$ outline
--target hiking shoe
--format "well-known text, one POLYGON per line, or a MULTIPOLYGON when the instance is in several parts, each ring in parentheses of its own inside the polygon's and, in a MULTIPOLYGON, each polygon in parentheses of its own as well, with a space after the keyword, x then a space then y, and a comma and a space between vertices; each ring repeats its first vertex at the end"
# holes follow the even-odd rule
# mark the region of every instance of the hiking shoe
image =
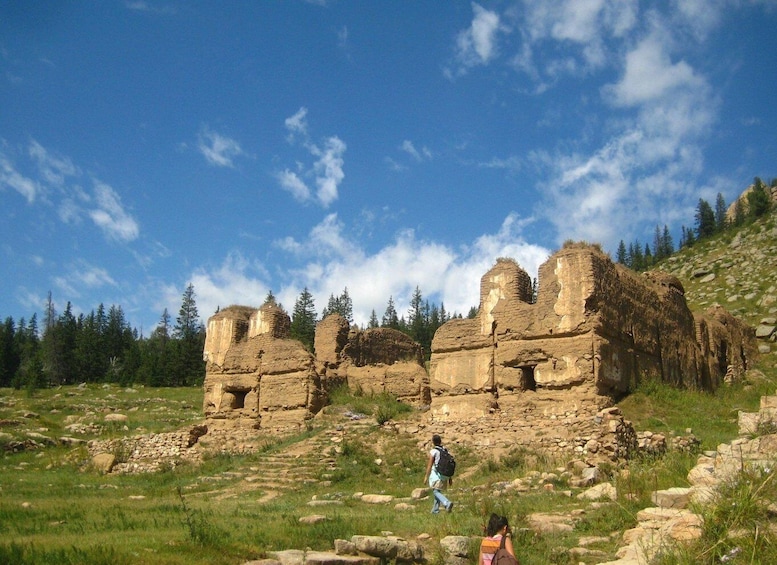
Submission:
POLYGON ((446 508, 446 510, 449 514, 452 511, 454 504, 453 502, 450 502, 446 508))

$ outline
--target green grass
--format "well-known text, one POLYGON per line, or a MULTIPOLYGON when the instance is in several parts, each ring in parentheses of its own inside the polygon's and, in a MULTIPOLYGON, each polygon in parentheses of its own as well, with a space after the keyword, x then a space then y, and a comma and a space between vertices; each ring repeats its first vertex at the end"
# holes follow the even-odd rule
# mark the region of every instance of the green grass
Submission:
POLYGON ((714 450, 720 443, 727 442, 738 433, 738 415, 740 411, 750 412, 757 411, 761 396, 774 393, 774 378, 760 378, 749 382, 741 383, 729 386, 725 385, 713 394, 709 392, 680 390, 663 383, 650 382, 642 385, 632 394, 623 400, 619 404, 626 418, 632 421, 636 429, 676 435, 686 435, 688 429, 702 441, 702 449, 714 450))
MULTIPOLYGON (((431 500, 410 501, 412 489, 424 486, 425 451, 416 438, 404 436, 374 423, 380 409, 391 411, 391 419, 412 418, 414 412, 387 395, 360 395, 339 391, 320 419, 298 436, 269 440, 253 455, 209 455, 200 466, 185 462, 151 475, 99 475, 83 465, 89 459, 85 447, 54 446, 0 455, 0 563, 39 564, 238 564, 267 556, 270 551, 293 548, 332 549, 332 539, 389 532, 412 540, 423 531, 432 537, 425 551, 430 565, 444 564, 437 540, 447 535, 473 536, 470 554, 474 560, 486 518, 492 511, 508 516, 516 533, 515 542, 523 565, 571 564, 568 552, 581 536, 600 536, 606 539, 595 547, 613 558, 621 532, 635 525, 637 511, 651 504, 650 495, 654 490, 687 485, 687 472, 695 463, 695 455, 672 453, 656 459, 633 460, 627 466, 602 468, 618 488, 618 501, 601 505, 576 499, 563 471, 567 462, 521 447, 496 458, 462 446, 456 449, 460 472, 448 494, 457 503, 453 514, 430 515, 431 500), (259 504, 260 492, 241 493, 240 482, 265 456, 286 452, 298 442, 325 434, 347 412, 371 415, 371 423, 350 428, 338 445, 334 470, 321 469, 319 484, 303 484, 281 497, 259 504), (560 512, 576 515, 573 533, 541 535, 529 531, 527 517, 534 512, 560 512), (376 505, 365 503, 353 497, 354 493, 389 494, 416 507, 412 511, 394 510, 394 504, 376 505), (535 477, 526 492, 503 487, 517 477, 535 477), (321 513, 329 520, 308 526, 299 522, 302 516, 321 513), (338 505, 309 507, 311 499, 340 501, 338 505), (218 496, 233 487, 234 497, 218 496), (555 473, 542 480, 541 472, 555 473)), ((72 434, 64 428, 74 418, 97 427, 82 437, 86 440, 175 430, 201 420, 199 389, 127 389, 95 387, 42 390, 30 398, 22 391, 0 389, 0 433, 0 447, 24 437, 28 429, 52 437, 72 434), (114 411, 128 414, 127 429, 104 426, 104 415, 114 411)), ((756 411, 760 395, 773 392, 777 378, 774 367, 762 367, 766 375, 757 381, 723 388, 715 395, 650 384, 619 404, 635 427, 678 436, 692 428, 706 450, 735 437, 737 410, 756 411)), ((719 563, 721 557, 737 549, 736 563, 758 563, 743 557, 756 554, 776 557, 771 538, 765 532, 771 518, 762 501, 775 499, 774 478, 749 475, 725 496, 732 502, 709 511, 709 526, 701 542, 662 555, 662 564, 719 563)), ((574 562, 595 563, 583 556, 574 562)))

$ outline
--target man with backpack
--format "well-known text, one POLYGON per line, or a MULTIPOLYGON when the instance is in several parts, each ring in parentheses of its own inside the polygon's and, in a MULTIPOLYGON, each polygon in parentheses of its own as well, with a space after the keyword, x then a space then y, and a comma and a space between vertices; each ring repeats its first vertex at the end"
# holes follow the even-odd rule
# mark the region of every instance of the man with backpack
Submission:
POLYGON ((428 484, 432 491, 434 502, 432 509, 433 514, 439 513, 440 507, 444 508, 447 512, 451 512, 454 504, 442 492, 447 486, 452 484, 452 477, 455 471, 455 461, 452 456, 442 444, 441 437, 435 434, 432 438, 433 447, 430 451, 425 476, 424 482, 428 484))

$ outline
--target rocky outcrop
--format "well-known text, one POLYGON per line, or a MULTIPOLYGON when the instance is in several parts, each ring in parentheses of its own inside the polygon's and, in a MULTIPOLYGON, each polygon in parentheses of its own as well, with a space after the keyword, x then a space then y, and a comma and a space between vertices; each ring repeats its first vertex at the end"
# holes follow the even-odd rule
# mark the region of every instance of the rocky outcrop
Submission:
POLYGON ((419 405, 429 403, 430 397, 427 374, 424 368, 421 347, 402 332, 386 328, 375 328, 362 331, 354 328, 339 314, 330 315, 317 325, 315 337, 315 354, 308 351, 300 341, 290 338, 290 320, 288 314, 275 304, 268 303, 257 309, 241 306, 230 306, 208 319, 204 355, 206 366, 203 408, 206 418, 219 427, 251 427, 271 433, 298 432, 326 404, 328 390, 341 383, 369 394, 387 392, 406 402, 419 405))

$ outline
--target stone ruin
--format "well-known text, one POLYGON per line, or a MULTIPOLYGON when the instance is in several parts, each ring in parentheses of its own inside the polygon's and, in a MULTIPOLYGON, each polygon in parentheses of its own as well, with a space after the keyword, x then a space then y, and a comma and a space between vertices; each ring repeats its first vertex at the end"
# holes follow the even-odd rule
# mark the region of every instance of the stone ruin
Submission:
POLYGON ((512 259, 500 259, 481 279, 480 309, 475 319, 454 319, 440 327, 433 338, 430 367, 431 407, 428 417, 433 428, 446 430, 449 436, 466 438, 467 442, 486 446, 524 444, 553 450, 597 451, 603 437, 610 437, 610 452, 628 451, 635 440, 633 431, 611 406, 645 381, 657 381, 694 389, 715 390, 724 380, 740 378, 757 352, 753 331, 718 305, 697 316, 688 309, 679 279, 661 272, 638 274, 614 262, 594 246, 571 243, 540 265, 536 301, 532 300, 532 283, 528 274, 512 259))
POLYGON ((204 353, 206 364, 204 407, 205 416, 213 423, 218 421, 222 427, 251 427, 273 433, 298 432, 326 404, 329 391, 335 386, 343 384, 366 393, 389 393, 401 400, 416 405, 429 404, 430 398, 427 373, 424 367, 421 347, 402 332, 387 328, 360 330, 353 327, 339 314, 330 315, 317 325, 314 344, 315 356, 300 341, 290 338, 290 320, 288 314, 275 304, 267 303, 258 309, 242 306, 231 306, 217 313, 208 320, 204 353))
POLYGON ((339 383, 367 393, 387 392, 426 411, 421 423, 404 424, 409 433, 445 432, 447 443, 465 443, 470 446, 511 448, 518 445, 618 459, 637 447, 637 435, 613 405, 643 382, 658 381, 695 389, 714 390, 725 380, 740 378, 757 352, 753 331, 719 306, 695 315, 688 309, 679 279, 657 271, 640 275, 614 262, 594 246, 571 243, 540 265, 536 301, 530 277, 513 259, 501 259, 482 277, 479 311, 474 319, 453 319, 439 328, 433 338, 429 372, 424 368, 421 347, 402 332, 385 328, 358 330, 337 314, 320 321, 315 333, 315 355, 289 336, 290 319, 282 309, 270 303, 258 309, 232 305, 209 319, 204 354, 206 365, 204 409, 207 418, 224 426, 248 426, 274 433, 300 430, 326 404, 328 392, 339 383))

